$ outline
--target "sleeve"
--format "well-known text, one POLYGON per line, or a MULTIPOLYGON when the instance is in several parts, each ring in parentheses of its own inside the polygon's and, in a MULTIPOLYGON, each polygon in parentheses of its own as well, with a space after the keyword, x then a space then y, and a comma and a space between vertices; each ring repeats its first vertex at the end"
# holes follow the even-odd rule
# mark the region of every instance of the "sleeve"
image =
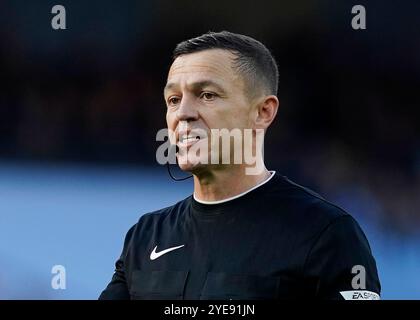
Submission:
POLYGON ((343 300, 375 300, 380 299, 380 293, 381 287, 376 266, 376 263, 365 235, 357 222, 349 215, 345 215, 337 218, 327 226, 317 239, 309 253, 304 268, 304 277, 315 284, 315 298, 320 299, 343 300))
POLYGON ((114 273, 110 282, 100 295, 98 300, 129 300, 130 296, 126 279, 125 268, 125 258, 127 255, 128 249, 130 244, 133 231, 136 225, 134 225, 127 233, 126 235, 122 252, 118 260, 116 261, 114 273))

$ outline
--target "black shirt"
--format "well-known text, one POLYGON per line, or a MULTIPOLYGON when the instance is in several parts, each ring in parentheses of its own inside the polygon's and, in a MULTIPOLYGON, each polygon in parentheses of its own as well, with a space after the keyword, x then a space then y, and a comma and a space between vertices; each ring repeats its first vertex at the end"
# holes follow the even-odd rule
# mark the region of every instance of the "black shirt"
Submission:
POLYGON ((374 259, 366 237, 354 218, 340 208, 328 202, 312 191, 294 183, 285 177, 275 174, 268 182, 235 199, 217 204, 204 204, 197 201, 191 196, 169 207, 145 215, 127 232, 122 253, 116 264, 115 272, 110 283, 100 295, 100 299, 321 299, 342 299, 347 294, 362 293, 358 297, 370 297, 380 293, 380 284, 374 259))

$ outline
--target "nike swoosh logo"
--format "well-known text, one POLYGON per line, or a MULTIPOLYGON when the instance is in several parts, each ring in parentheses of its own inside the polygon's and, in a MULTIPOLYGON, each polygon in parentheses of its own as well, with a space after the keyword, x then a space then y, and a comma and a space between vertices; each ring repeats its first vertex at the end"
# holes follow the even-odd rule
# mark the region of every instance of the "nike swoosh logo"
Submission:
POLYGON ((180 245, 180 246, 173 247, 160 251, 161 252, 156 252, 157 246, 154 248, 150 255, 150 260, 154 260, 169 252, 173 251, 182 247, 184 247, 184 245, 180 245))

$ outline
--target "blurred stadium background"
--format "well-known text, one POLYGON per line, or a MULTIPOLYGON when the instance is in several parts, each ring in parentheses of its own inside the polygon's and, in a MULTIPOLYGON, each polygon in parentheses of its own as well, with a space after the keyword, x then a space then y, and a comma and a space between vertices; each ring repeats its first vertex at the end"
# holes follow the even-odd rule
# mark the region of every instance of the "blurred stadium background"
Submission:
POLYGON ((285 4, 280 2, 212 1, 204 3, 193 1, 126 1, 122 4, 112 1, 6 1, 0 3, 0 299, 95 299, 111 278, 114 263, 121 250, 125 232, 143 213, 169 205, 191 193, 191 181, 173 183, 155 160, 157 130, 165 126, 165 109, 162 93, 173 47, 180 41, 208 31, 228 30, 253 36, 265 43, 277 57, 280 73, 279 96, 282 108, 266 140, 265 154, 268 166, 338 203, 356 217, 367 234, 377 261, 385 299, 420 299, 420 141, 419 137, 420 77, 420 2, 412 0, 399 3, 390 0, 364 1, 308 1, 285 4), (351 7, 357 4, 365 5, 367 12, 367 30, 356 31, 351 28, 351 7), (56 4, 64 5, 67 12, 67 30, 56 31, 51 28, 51 7, 56 4), (66 266, 67 290, 51 289, 51 267, 58 264, 66 266))

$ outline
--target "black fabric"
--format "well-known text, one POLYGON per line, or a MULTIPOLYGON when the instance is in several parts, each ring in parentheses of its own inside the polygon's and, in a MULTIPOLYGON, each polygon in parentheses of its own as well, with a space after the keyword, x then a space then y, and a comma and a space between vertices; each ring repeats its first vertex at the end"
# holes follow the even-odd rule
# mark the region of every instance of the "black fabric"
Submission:
POLYGON ((353 276, 352 268, 358 264, 366 269, 366 284, 364 289, 380 294, 380 284, 374 259, 366 237, 356 221, 342 209, 328 202, 312 191, 296 184, 276 173, 267 183, 236 199, 220 204, 201 204, 191 196, 170 207, 144 215, 127 233, 122 253, 116 264, 115 272, 110 283, 100 295, 99 299, 308 299, 343 299, 340 292, 354 290, 352 283, 353 276), (183 245, 152 260, 150 255, 154 249, 157 254, 164 250, 183 245))

